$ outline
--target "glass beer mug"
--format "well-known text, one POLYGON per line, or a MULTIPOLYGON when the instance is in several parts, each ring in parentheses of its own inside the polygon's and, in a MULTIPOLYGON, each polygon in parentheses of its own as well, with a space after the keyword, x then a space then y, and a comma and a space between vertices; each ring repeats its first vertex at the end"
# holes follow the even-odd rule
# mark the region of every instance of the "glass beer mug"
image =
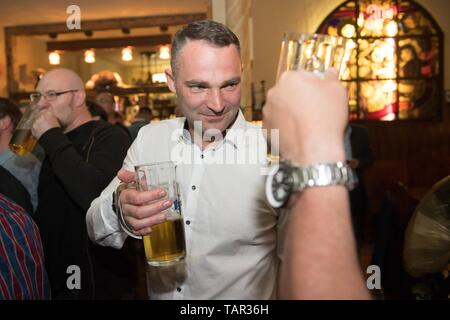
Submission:
POLYGON ((167 198, 173 202, 172 208, 165 210, 166 220, 162 223, 152 226, 152 231, 149 235, 143 236, 143 241, 147 263, 152 266, 167 266, 177 263, 185 258, 186 252, 184 225, 181 209, 181 200, 178 185, 176 178, 176 167, 174 163, 170 162, 163 162, 146 165, 141 165, 135 166, 136 186, 138 191, 149 191, 155 188, 164 188, 167 192, 167 198))
POLYGON ((351 42, 347 42, 347 39, 341 37, 311 33, 302 33, 286 32, 283 37, 277 73, 277 79, 280 77, 281 73, 285 71, 301 69, 315 73, 322 76, 328 68, 335 68, 341 78, 344 71, 352 49, 351 42))
POLYGON ((11 140, 9 146, 12 151, 18 155, 22 156, 27 154, 32 151, 36 144, 37 140, 31 133, 32 126, 38 114, 39 110, 39 106, 32 102, 22 116, 14 132, 11 140))

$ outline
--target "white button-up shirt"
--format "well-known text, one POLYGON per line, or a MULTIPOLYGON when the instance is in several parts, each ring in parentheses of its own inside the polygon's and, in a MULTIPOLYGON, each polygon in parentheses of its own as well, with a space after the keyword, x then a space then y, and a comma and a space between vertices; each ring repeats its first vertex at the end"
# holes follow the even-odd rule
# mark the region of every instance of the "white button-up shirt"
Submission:
MULTIPOLYGON (((134 172, 134 165, 167 161, 178 162, 177 179, 180 187, 186 240, 186 257, 183 263, 170 267, 147 267, 148 286, 151 299, 269 299, 275 297, 279 259, 277 253, 277 227, 279 223, 277 214, 267 203, 264 196, 264 187, 266 163, 266 142, 259 127, 246 122, 240 111, 238 117, 222 142, 202 151, 198 145, 191 142, 189 133, 184 129, 185 118, 163 121, 145 126, 140 131, 137 138, 129 150, 123 168, 134 172)), ((102 245, 120 248, 127 236, 121 228, 117 217, 112 208, 112 194, 120 182, 116 177, 97 199, 93 201, 86 217, 89 236, 92 240, 102 245)))

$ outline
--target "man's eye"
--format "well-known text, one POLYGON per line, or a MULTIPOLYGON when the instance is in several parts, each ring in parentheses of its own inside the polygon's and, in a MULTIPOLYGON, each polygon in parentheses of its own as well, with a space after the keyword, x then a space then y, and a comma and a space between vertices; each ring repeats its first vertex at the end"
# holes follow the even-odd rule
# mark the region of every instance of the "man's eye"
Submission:
POLYGON ((197 86, 193 85, 195 86, 190 86, 191 91, 196 92, 200 92, 206 89, 206 87, 202 86, 197 86))
POLYGON ((230 91, 235 89, 238 85, 237 83, 232 83, 234 84, 229 84, 224 87, 224 89, 229 90, 230 90, 230 91))
POLYGON ((47 95, 49 98, 54 98, 58 95, 54 92, 48 92, 47 95))

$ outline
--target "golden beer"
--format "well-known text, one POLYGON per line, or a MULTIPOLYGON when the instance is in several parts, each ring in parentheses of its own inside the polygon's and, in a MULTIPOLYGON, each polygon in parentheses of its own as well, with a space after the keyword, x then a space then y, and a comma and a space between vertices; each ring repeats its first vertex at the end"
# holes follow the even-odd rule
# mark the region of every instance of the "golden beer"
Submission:
POLYGON ((12 138, 9 144, 10 149, 15 153, 20 156, 22 156, 27 154, 32 151, 35 145, 36 145, 37 139, 32 135, 31 130, 32 129, 16 129, 12 138))
POLYGON ((166 220, 165 222, 152 226, 152 230, 151 234, 143 237, 144 246, 146 258, 149 265, 156 266, 170 265, 177 261, 180 261, 184 259, 186 253, 183 220, 181 217, 174 220, 166 220))

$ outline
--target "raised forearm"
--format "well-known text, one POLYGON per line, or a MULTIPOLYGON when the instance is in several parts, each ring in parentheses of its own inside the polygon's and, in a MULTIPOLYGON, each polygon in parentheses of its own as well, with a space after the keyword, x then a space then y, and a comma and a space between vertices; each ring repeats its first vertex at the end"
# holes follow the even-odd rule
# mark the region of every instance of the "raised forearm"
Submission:
POLYGON ((294 201, 290 214, 286 237, 287 237, 283 263, 281 267, 279 295, 281 299, 366 299, 370 297, 364 283, 357 258, 350 217, 347 190, 342 186, 330 186, 304 190, 294 201))

